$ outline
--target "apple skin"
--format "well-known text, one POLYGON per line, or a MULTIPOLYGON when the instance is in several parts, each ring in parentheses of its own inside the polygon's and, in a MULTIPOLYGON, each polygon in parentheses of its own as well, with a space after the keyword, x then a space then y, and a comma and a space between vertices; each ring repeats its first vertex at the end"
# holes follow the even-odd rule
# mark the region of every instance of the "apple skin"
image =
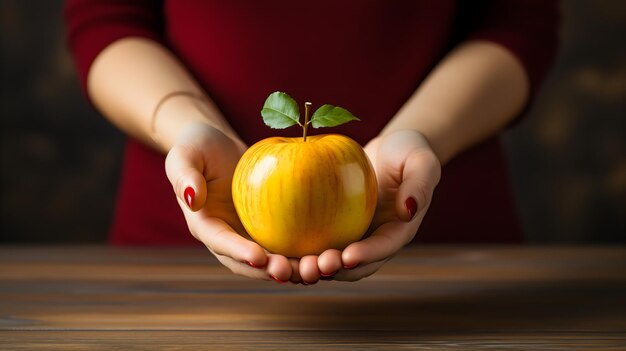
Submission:
POLYGON ((355 141, 345 136, 336 134, 308 136, 306 143, 302 138, 271 137, 260 141, 248 149, 241 158, 234 172, 232 187, 233 202, 242 224, 253 239, 269 252, 290 257, 302 257, 306 255, 317 255, 330 248, 342 250, 351 243, 361 239, 371 223, 377 203, 377 183, 374 170, 362 147, 355 141))

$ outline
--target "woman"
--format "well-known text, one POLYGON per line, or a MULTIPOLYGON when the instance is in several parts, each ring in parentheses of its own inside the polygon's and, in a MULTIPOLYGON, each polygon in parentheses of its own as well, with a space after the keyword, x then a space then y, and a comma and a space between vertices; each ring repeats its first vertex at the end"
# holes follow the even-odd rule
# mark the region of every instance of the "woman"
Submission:
POLYGON ((287 1, 121 1, 69 0, 65 12, 69 40, 87 97, 114 124, 128 135, 123 174, 110 240, 115 245, 192 244, 190 232, 233 272, 250 277, 312 284, 323 278, 354 281, 374 273, 403 246, 414 240, 426 242, 521 242, 523 238, 511 198, 506 166, 496 134, 519 117, 543 77, 555 53, 557 13, 555 3, 544 1, 487 2, 458 4, 453 1, 394 2, 382 1, 316 1, 309 5, 287 1), (363 145, 373 164, 379 181, 379 202, 370 236, 341 250, 331 250, 297 259, 268 253, 247 238, 230 200, 230 180, 238 159, 250 144, 272 135, 295 136, 292 130, 278 131, 265 128, 258 112, 268 94, 277 90, 286 91, 297 100, 345 106, 363 121, 330 130, 350 136, 363 145))

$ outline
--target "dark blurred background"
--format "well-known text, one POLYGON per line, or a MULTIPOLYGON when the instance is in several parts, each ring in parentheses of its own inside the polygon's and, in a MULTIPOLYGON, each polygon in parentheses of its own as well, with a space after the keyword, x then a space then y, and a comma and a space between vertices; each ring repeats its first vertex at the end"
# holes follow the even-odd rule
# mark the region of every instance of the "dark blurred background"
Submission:
MULTIPOLYGON (((2 120, 0 193, 1 199, 1 242, 97 242, 105 239, 112 210, 122 154, 123 136, 95 112, 86 102, 79 89, 72 62, 65 48, 61 11, 63 1, 38 1, 0 0, 0 26, 1 112, 2 120)), ((561 51, 553 70, 524 121, 505 134, 505 141, 510 158, 518 204, 528 238, 531 242, 554 243, 589 243, 626 242, 626 44, 626 1, 562 1, 563 17, 561 51)))

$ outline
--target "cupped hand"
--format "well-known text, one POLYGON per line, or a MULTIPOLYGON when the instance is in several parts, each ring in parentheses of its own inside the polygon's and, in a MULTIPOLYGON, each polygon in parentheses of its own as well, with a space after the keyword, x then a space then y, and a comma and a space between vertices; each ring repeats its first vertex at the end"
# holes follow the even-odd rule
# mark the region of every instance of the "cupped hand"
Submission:
POLYGON ((401 130, 374 139, 363 148, 371 161, 377 177, 378 185, 378 203, 372 223, 364 239, 349 245, 342 251, 333 249, 327 250, 318 256, 313 255, 303 257, 294 273, 294 278, 310 283, 314 283, 321 279, 352 281, 359 280, 374 273, 403 247, 412 241, 430 205, 434 190, 440 180, 441 170, 440 162, 424 137, 415 130, 401 130))
POLYGON ((217 129, 205 123, 194 123, 187 126, 180 134, 175 144, 168 153, 165 164, 167 176, 173 187, 191 233, 209 249, 221 263, 235 273, 252 278, 268 280, 272 278, 284 281, 291 277, 294 260, 290 261, 283 256, 270 254, 249 238, 237 215, 232 201, 231 192, 232 175, 241 156, 248 147, 242 142, 229 137, 217 129))

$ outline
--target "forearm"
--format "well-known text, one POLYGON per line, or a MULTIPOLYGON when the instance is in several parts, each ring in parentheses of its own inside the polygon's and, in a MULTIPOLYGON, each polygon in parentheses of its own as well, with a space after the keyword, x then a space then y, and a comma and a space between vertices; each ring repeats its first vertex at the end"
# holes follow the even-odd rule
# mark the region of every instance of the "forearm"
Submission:
POLYGON ((428 140, 443 165, 456 155, 500 130, 510 122, 522 109, 528 97, 529 85, 525 71, 520 62, 508 50, 493 43, 473 41, 463 44, 446 56, 381 132, 383 134, 402 129, 413 129, 422 133, 428 140))
POLYGON ((114 124, 124 132, 166 153, 174 143, 178 134, 186 124, 198 121, 211 124, 232 138, 238 140, 238 138, 219 110, 175 56, 158 43, 142 38, 126 38, 115 42, 102 51, 91 66, 88 77, 88 94, 98 109, 114 124), (169 98, 155 110, 160 101, 172 92, 188 92, 202 97, 201 99, 179 95, 169 98))

